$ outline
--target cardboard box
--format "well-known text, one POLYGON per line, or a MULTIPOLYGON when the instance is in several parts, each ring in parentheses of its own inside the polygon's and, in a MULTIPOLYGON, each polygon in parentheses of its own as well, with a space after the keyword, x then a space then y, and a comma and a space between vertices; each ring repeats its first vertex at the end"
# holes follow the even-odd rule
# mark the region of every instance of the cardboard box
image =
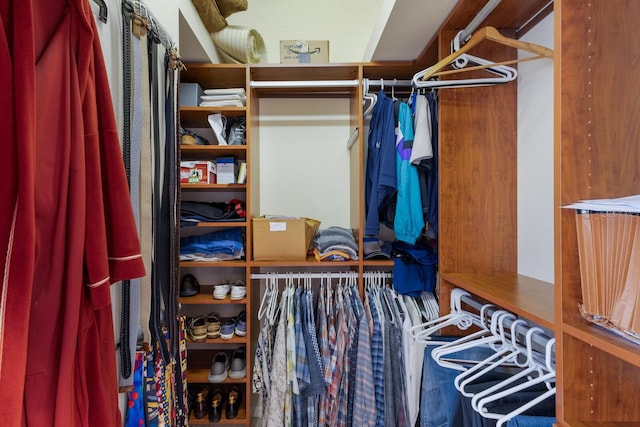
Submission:
POLYGON ((216 159, 217 179, 218 184, 232 184, 236 182, 235 163, 235 159, 232 157, 223 157, 216 159))
POLYGON ((312 247, 314 238, 320 224, 320 221, 308 218, 267 218, 264 216, 252 219, 253 233, 253 259, 256 261, 302 261, 306 260, 309 249, 312 247))
POLYGON ((199 106, 200 98, 203 94, 203 90, 198 83, 181 83, 179 89, 179 104, 181 107, 194 106, 199 106))
POLYGON ((209 184, 216 184, 216 165, 210 161, 180 161, 180 183, 209 184))
POLYGON ((280 63, 329 63, 329 40, 285 40, 280 42, 280 63))

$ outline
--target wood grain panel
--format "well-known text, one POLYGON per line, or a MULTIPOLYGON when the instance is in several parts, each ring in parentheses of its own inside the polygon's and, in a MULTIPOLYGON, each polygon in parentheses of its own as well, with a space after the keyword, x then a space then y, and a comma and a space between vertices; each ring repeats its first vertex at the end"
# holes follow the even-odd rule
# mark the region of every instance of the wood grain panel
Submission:
MULTIPOLYGON (((517 87, 514 83, 498 86, 439 90, 440 112, 439 118, 440 240, 440 270, 445 273, 454 272, 517 272, 517 222, 516 213, 517 167, 516 96, 517 87)), ((515 50, 493 42, 485 42, 475 48, 473 54, 498 61, 514 58, 516 54, 515 50)), ((441 55, 446 54, 449 41, 453 34, 441 34, 441 55)), ((464 73, 465 77, 471 77, 473 73, 464 73)))
POLYGON ((595 421, 620 421, 640 423, 640 405, 638 405, 638 390, 640 390, 640 378, 637 374, 637 368, 619 359, 612 358, 609 354, 582 342, 571 336, 565 335, 563 339, 564 345, 564 357, 572 363, 573 369, 565 369, 564 376, 564 412, 566 420, 579 420, 584 422, 595 421))

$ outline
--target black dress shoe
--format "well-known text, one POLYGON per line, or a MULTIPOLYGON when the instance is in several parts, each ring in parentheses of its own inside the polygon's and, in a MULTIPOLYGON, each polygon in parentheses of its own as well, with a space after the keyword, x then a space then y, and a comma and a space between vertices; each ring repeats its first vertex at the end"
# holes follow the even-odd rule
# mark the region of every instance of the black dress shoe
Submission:
POLYGON ((233 419, 237 416, 240 406, 242 399, 242 395, 239 388, 236 386, 232 386, 229 390, 227 397, 226 414, 226 419, 233 419))
POLYGON ((180 289, 180 297, 186 297, 193 296, 198 294, 200 290, 200 285, 197 279, 194 275, 190 274, 185 274, 181 280, 180 289))
POLYGON ((196 419, 200 419, 204 418, 207 414, 209 394, 209 389, 206 387, 202 387, 197 393, 195 399, 193 412, 196 419))
POLYGON ((209 421, 214 422, 218 422, 221 418, 224 399, 224 391, 218 388, 213 391, 209 407, 208 414, 209 421))

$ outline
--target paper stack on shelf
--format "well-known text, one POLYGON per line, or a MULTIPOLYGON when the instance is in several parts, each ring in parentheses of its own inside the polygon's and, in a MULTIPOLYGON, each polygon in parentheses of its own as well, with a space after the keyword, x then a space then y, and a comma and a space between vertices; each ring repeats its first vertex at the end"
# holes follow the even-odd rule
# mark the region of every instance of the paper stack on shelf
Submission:
POLYGON ((640 195, 613 199, 586 200, 564 207, 575 209, 583 302, 580 308, 582 315, 590 321, 613 330, 633 341, 640 343, 640 195))
POLYGON ((246 93, 244 88, 229 88, 227 89, 209 89, 203 90, 204 94, 200 96, 200 107, 217 107, 234 106, 241 107, 246 106, 246 93))

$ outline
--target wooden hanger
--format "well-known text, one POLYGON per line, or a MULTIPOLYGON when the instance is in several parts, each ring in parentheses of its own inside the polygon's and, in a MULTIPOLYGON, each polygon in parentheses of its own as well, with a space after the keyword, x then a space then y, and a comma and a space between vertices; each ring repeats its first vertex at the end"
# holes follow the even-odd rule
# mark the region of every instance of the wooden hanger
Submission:
POLYGON ((497 29, 491 26, 486 26, 473 34, 469 41, 454 52, 427 69, 421 80, 427 80, 435 76, 439 75, 465 71, 490 68, 493 66, 511 64, 539 58, 553 58, 553 50, 539 45, 506 37, 499 33, 497 29), (482 65, 456 70, 452 70, 444 71, 444 69, 481 42, 486 40, 489 40, 511 47, 532 53, 536 56, 526 58, 482 65))

